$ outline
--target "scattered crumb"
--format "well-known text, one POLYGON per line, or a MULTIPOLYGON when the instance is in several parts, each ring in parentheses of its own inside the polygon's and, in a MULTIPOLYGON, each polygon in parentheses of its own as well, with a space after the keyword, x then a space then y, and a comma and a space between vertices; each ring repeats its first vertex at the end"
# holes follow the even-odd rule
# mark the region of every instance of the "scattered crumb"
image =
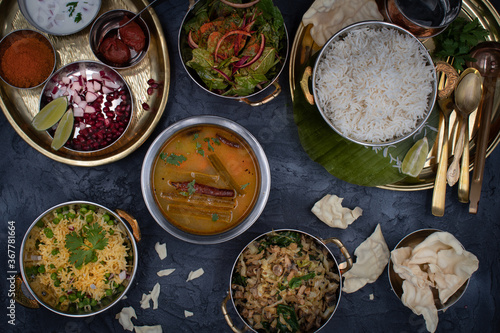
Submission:
POLYGON ((160 284, 156 283, 152 291, 148 294, 143 294, 142 298, 140 302, 141 306, 141 308, 146 309, 150 308, 150 302, 152 299, 153 303, 153 309, 157 309, 158 307, 158 299, 160 292, 160 284))
POLYGON ((165 270, 161 270, 157 272, 158 277, 167 276, 171 274, 176 270, 174 269, 163 269, 165 270))
POLYGON ((187 282, 195 279, 198 278, 204 274, 204 272, 203 268, 199 268, 198 270, 190 272, 186 281, 187 282))
POLYGON ((373 301, 374 299, 374 294, 370 294, 369 297, 369 299, 373 301))
POLYGON ((115 318, 118 319, 124 330, 126 330, 133 331, 134 327, 133 322, 132 324, 131 318, 133 318, 137 319, 137 316, 134 309, 130 306, 131 307, 124 307, 121 311, 121 312, 117 314, 115 318))
POLYGON ((157 252, 161 260, 165 259, 167 257, 167 253, 166 244, 160 244, 158 241, 155 245, 155 249, 157 252))
POLYGON ((186 318, 190 317, 194 315, 193 312, 192 312, 185 310, 184 309, 184 314, 186 318))
POLYGON ((161 325, 156 325, 154 326, 136 326, 134 327, 136 333, 162 333, 162 329, 161 325))

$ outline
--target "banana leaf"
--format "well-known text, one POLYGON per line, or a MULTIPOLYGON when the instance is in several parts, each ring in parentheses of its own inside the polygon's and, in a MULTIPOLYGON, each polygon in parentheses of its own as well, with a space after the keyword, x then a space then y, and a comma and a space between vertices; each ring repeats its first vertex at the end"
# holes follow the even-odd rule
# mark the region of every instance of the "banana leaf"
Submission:
MULTIPOLYGON (((312 160, 320 164, 332 175, 349 183, 364 186, 379 186, 391 184, 403 180, 414 183, 420 181, 415 178, 408 177, 400 172, 401 164, 407 152, 415 142, 426 135, 431 148, 436 140, 439 121, 439 110, 435 107, 426 123, 419 132, 400 143, 381 148, 369 147, 354 143, 340 136, 326 123, 316 106, 308 103, 300 86, 301 75, 296 77, 293 108, 295 122, 297 126, 301 145, 312 160)), ((314 57, 312 57, 307 65, 314 66, 314 57)), ((304 69, 298 72, 303 73, 304 69)))

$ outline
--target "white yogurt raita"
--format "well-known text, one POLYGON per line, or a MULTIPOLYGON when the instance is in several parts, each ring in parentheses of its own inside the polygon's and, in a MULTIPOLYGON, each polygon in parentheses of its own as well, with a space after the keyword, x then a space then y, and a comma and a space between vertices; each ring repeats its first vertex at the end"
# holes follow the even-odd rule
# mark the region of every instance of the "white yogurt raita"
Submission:
POLYGON ((32 20, 41 28, 45 29, 46 31, 55 35, 68 35, 79 31, 86 27, 96 16, 100 8, 100 1, 96 0, 73 1, 59 0, 29 0, 25 2, 28 13, 32 20))

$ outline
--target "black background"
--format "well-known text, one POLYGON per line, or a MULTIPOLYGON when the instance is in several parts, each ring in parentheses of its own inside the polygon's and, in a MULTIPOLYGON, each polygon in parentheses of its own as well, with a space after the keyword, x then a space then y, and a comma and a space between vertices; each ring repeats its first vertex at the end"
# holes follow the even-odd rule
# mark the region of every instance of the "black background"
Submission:
MULTIPOLYGON (((221 305, 229 287, 229 275, 237 255, 248 242, 258 235, 274 228, 296 228, 324 238, 338 236, 351 252, 380 224, 389 248, 393 249, 399 240, 409 233, 422 228, 436 228, 451 232, 480 260, 479 270, 473 275, 465 295, 452 307, 439 315, 438 332, 496 332, 500 331, 499 254, 500 218, 499 177, 500 153, 497 148, 486 161, 485 177, 478 215, 468 214, 468 204, 458 203, 456 187, 447 190, 445 217, 431 215, 432 190, 402 192, 356 186, 335 178, 310 159, 301 147, 293 117, 292 102, 288 79, 288 65, 279 80, 284 91, 274 100, 263 106, 254 108, 241 103, 224 100, 203 91, 191 80, 182 67, 177 50, 178 30, 188 7, 188 0, 165 0, 153 6, 164 28, 171 64, 171 78, 168 102, 163 117, 151 136, 139 149, 120 161, 107 165, 89 168, 69 166, 47 158, 28 145, 14 130, 4 116, 0 117, 0 252, 7 253, 7 221, 15 221, 17 256, 25 232, 36 217, 48 208, 65 201, 76 200, 94 201, 112 209, 121 208, 135 216, 141 227, 143 238, 138 245, 140 254, 138 271, 127 297, 106 312, 89 318, 77 319, 60 316, 44 308, 34 310, 16 306, 16 326, 7 325, 7 276, 2 273, 0 303, 0 331, 39 332, 103 332, 124 331, 115 316, 124 307, 133 306, 139 318, 132 320, 136 326, 161 324, 164 332, 230 332, 221 312, 221 305), (261 217, 247 232, 223 244, 206 246, 186 243, 169 235, 151 217, 142 198, 140 184, 141 165, 147 149, 158 134, 170 125, 186 117, 207 114, 222 116, 237 122, 249 130, 260 142, 266 153, 271 167, 272 187, 268 203, 261 217), (310 211, 314 203, 328 193, 345 198, 342 205, 352 208, 360 206, 364 214, 346 230, 333 229, 320 222, 310 211), (162 285, 158 310, 140 309, 141 294, 150 292, 157 281, 162 285), (167 243, 168 257, 161 261, 153 247, 156 242, 167 243), (186 283, 188 273, 201 267, 206 271, 201 278, 186 283), (155 272, 167 268, 175 268, 173 275, 159 278, 155 272), (185 319, 184 310, 192 311, 195 315, 185 319)), ((352 294, 343 293, 337 312, 322 332, 426 332, 424 320, 407 309, 392 292, 385 271, 377 281, 352 294)), ((282 13, 292 42, 303 15, 313 0, 275 0, 282 13)), ((228 307, 238 327, 243 327, 229 302, 228 307)), ((6 272, 7 256, 2 254, 0 268, 6 272)), ((500 2, 494 0, 497 9, 500 2)))

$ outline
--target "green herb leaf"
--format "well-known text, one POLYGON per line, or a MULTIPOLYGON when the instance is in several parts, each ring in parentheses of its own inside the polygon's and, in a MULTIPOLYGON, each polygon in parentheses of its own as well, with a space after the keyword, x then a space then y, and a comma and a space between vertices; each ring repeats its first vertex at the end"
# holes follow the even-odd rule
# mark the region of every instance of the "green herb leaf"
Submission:
POLYGON ((277 304, 277 314, 283 317, 283 318, 290 327, 290 329, 284 324, 279 320, 277 320, 277 327, 279 332, 286 333, 291 333, 296 332, 300 329, 298 321, 297 316, 293 308, 293 307, 287 305, 281 304, 277 304))
POLYGON ((96 222, 86 228, 79 234, 74 231, 66 235, 66 242, 65 246, 70 252, 69 262, 74 264, 77 267, 91 262, 93 258, 97 256, 96 250, 102 250, 108 245, 108 240, 105 236, 105 232, 101 226, 96 222), (84 241, 86 240, 92 245, 89 245, 84 241))
POLYGON ((191 195, 195 193, 196 192, 195 185, 195 180, 194 180, 190 182, 189 182, 187 186, 188 188, 188 195, 191 195))
POLYGON ((248 278, 243 276, 239 273, 235 273, 232 278, 232 284, 240 285, 244 287, 246 287, 248 278))
POLYGON ((159 157, 167 163, 172 165, 179 166, 180 166, 181 163, 187 160, 187 159, 185 156, 181 155, 177 155, 174 153, 169 154, 167 153, 162 153, 164 152, 160 153, 159 157))
POLYGON ((198 142, 196 142, 196 152, 202 156, 204 156, 204 151, 201 144, 198 142))
POLYGON ((310 273, 302 276, 294 277, 292 278, 289 283, 289 287, 292 289, 300 287, 302 283, 302 281, 306 281, 315 277, 315 273, 313 272, 310 273))
POLYGON ((76 1, 74 2, 70 2, 66 4, 66 7, 68 7, 69 13, 69 17, 73 17, 71 16, 73 15, 77 5, 78 5, 78 2, 76 1))
POLYGON ((80 12, 78 13, 77 14, 74 21, 75 23, 79 23, 82 19, 82 15, 80 12))
POLYGON ((214 213, 212 214, 212 218, 211 218, 213 222, 217 221, 219 218, 218 214, 214 213))
POLYGON ((453 57, 454 59, 453 66, 458 70, 463 70, 465 63, 465 61, 470 60, 468 54, 471 48, 478 44, 479 42, 484 41, 489 32, 482 27, 477 18, 472 21, 461 17, 459 17, 452 22, 445 31, 435 37, 434 36, 435 49, 433 54, 435 58, 442 60, 446 60, 447 57, 453 57))
POLYGON ((240 186, 240 187, 242 190, 246 188, 249 184, 250 183, 246 183, 246 184, 240 186))

